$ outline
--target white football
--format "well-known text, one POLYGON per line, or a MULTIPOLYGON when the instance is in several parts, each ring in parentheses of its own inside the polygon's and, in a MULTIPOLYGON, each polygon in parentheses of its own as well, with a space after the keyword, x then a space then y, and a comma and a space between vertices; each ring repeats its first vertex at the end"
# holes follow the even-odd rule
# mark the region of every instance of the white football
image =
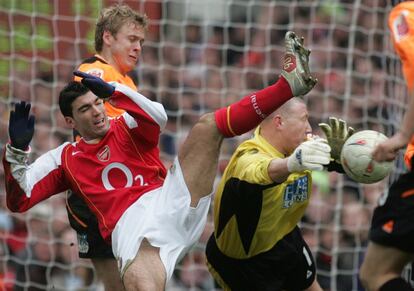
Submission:
POLYGON ((377 182, 385 178, 389 174, 392 169, 393 163, 391 162, 383 162, 379 163, 373 160, 371 154, 376 145, 388 139, 385 135, 377 131, 371 130, 365 130, 354 133, 351 137, 349 137, 346 141, 341 152, 341 162, 345 172, 349 177, 358 182, 368 184, 377 182))

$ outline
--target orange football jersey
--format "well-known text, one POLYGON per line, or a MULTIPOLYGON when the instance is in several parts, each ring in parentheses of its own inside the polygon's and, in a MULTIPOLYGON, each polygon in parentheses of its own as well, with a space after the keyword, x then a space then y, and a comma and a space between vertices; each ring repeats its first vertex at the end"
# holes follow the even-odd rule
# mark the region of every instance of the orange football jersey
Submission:
MULTIPOLYGON (((395 49, 401 60, 403 68, 403 74, 407 84, 408 89, 411 93, 414 89, 414 13, 414 1, 407 1, 401 3, 394 7, 390 13, 388 21, 395 49)), ((408 145, 404 158, 408 167, 411 168, 411 159, 414 154, 414 136, 408 145)))
MULTIPOLYGON (((78 68, 78 70, 101 78, 107 82, 117 81, 118 83, 126 85, 135 90, 137 90, 136 86, 132 80, 128 75, 123 75, 105 61, 102 57, 98 55, 94 55, 94 56, 83 61, 78 68)), ((109 102, 105 102, 106 111, 109 117, 115 117, 120 115, 125 111, 112 106, 109 102)), ((79 81, 82 79, 78 77, 75 77, 74 80, 79 81)))

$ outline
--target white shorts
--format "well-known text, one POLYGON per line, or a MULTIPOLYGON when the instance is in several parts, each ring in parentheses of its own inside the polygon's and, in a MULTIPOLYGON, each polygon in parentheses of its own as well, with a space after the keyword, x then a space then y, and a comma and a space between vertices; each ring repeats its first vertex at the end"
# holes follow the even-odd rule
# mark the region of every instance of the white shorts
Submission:
POLYGON ((160 248, 160 256, 165 268, 167 277, 166 282, 170 279, 173 273, 177 261, 197 242, 203 231, 206 223, 211 199, 211 195, 201 198, 196 208, 190 207, 191 199, 189 191, 185 183, 177 157, 169 171, 162 187, 151 191, 145 194, 128 208, 117 223, 112 234, 112 247, 114 254, 118 261, 118 265, 122 278, 126 269, 132 262, 136 256, 143 238, 146 238, 152 246, 160 248))

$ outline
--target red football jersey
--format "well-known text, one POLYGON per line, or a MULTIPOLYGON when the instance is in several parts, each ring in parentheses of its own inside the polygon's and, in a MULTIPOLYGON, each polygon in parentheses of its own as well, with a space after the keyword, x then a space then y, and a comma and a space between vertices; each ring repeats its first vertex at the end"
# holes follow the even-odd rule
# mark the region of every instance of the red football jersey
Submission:
POLYGON ((115 92, 111 100, 114 106, 123 109, 127 112, 110 121, 110 129, 98 144, 88 144, 83 139, 74 143, 66 143, 44 154, 28 167, 24 163, 24 158, 27 154, 18 153, 8 145, 3 161, 6 175, 7 204, 10 210, 20 212, 25 211, 41 201, 55 194, 71 189, 83 198, 98 220, 102 236, 110 242, 111 234, 118 220, 128 207, 148 191, 162 186, 166 174, 166 170, 159 157, 158 141, 161 129, 166 125, 167 117, 162 104, 150 100, 124 85, 117 84, 115 92))

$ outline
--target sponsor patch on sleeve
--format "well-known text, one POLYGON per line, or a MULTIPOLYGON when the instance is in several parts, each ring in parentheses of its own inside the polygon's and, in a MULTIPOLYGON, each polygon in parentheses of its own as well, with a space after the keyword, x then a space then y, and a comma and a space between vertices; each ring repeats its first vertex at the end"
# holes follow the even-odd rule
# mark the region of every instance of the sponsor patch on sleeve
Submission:
POLYGON ((401 39, 408 35, 409 31, 409 26, 406 17, 407 17, 409 13, 407 10, 403 10, 393 21, 393 30, 392 30, 395 41, 397 42, 401 41, 401 39))
POLYGON ((101 69, 97 68, 92 68, 94 69, 91 69, 87 71, 86 72, 86 73, 94 76, 103 79, 104 73, 105 72, 101 69))

